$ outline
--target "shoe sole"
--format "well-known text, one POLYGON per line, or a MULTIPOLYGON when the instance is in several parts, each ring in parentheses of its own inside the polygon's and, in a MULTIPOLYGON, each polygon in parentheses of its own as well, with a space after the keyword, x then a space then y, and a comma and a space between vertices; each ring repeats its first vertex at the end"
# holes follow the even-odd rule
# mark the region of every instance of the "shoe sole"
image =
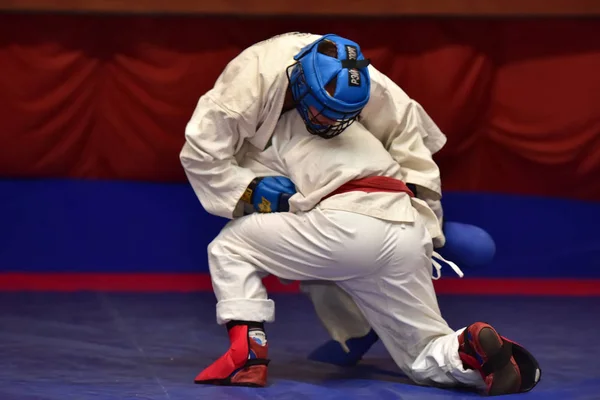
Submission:
POLYGON ((267 382, 267 365, 252 365, 243 368, 236 372, 230 377, 223 379, 201 380, 195 380, 194 383, 198 384, 222 386, 240 386, 260 388, 261 387, 265 387, 267 382))
MULTIPOLYGON (((510 362, 503 367, 497 370, 493 371, 494 376, 492 385, 489 389, 488 394, 492 396, 495 395, 500 395, 513 393, 517 393, 520 385, 520 375, 511 362, 510 362)), ((486 328, 481 329, 478 337, 480 346, 487 356, 488 358, 498 354, 502 347, 502 338, 491 328, 486 328)))

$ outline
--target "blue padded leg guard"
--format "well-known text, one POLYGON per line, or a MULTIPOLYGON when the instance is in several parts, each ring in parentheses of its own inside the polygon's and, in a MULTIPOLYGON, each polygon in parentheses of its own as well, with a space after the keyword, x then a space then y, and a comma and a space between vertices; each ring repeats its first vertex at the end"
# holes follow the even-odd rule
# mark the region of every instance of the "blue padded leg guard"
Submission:
POLYGON ((460 267, 471 268, 476 268, 485 266, 491 263, 495 255, 496 249, 495 242, 489 233, 480 227, 473 225, 455 222, 444 222, 444 232, 446 239, 445 246, 436 251, 443 257, 455 263, 460 267))
POLYGON ((359 362, 367 351, 377 342, 379 338, 375 331, 371 329, 367 335, 357 338, 352 338, 346 341, 346 345, 350 351, 346 352, 342 346, 338 341, 332 340, 328 341, 314 350, 313 352, 309 354, 308 359, 315 361, 327 363, 345 367, 354 366, 359 362))

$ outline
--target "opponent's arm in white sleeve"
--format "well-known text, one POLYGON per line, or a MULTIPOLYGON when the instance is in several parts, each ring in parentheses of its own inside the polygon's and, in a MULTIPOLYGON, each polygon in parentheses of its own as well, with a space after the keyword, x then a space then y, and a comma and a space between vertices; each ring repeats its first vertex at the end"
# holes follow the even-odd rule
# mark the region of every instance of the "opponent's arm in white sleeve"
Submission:
POLYGON ((231 219, 240 199, 251 181, 255 178, 255 174, 250 170, 239 166, 235 158, 235 153, 243 140, 253 129, 243 117, 228 109, 209 96, 203 96, 200 100, 194 113, 186 128, 185 135, 186 140, 180 155, 180 159, 190 183, 193 189, 205 210, 211 214, 231 219))
POLYGON ((214 87, 200 98, 192 116, 185 129, 185 143, 180 153, 180 160, 190 183, 202 205, 209 213, 230 219, 234 217, 234 212, 240 205, 240 199, 256 175, 249 169, 240 167, 235 157, 246 139, 253 137, 256 133, 258 114, 262 103, 258 60, 255 54, 245 51, 229 63, 216 82, 214 87))
POLYGON ((417 186, 418 197, 426 202, 436 215, 441 225, 443 221, 443 213, 441 202, 442 193, 439 169, 432 156, 444 146, 447 139, 434 122, 425 111, 420 104, 408 97, 408 95, 390 79, 372 67, 370 71, 372 79, 372 86, 371 99, 363 111, 361 122, 366 128, 380 140, 392 156, 399 164, 406 182, 417 186))

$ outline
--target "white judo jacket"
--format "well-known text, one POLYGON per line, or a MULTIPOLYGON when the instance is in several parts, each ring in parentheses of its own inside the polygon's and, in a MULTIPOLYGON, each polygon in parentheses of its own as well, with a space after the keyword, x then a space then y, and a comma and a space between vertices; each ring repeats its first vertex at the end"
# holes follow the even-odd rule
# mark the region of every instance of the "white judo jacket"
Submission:
MULTIPOLYGON (((241 167, 246 153, 265 150, 280 117, 288 84, 286 68, 294 62, 293 58, 302 48, 322 36, 305 33, 289 33, 274 37, 251 46, 243 51, 228 64, 217 80, 213 88, 201 96, 185 131, 185 143, 180 154, 180 159, 189 181, 203 207, 211 214, 231 219, 239 215, 243 207, 240 200, 249 183, 256 177, 271 174, 265 169, 241 167)), ((441 225, 442 213, 440 204, 441 186, 439 168, 432 159, 432 154, 440 150, 446 142, 446 137, 418 103, 412 99, 390 79, 370 65, 371 95, 369 102, 362 112, 358 121, 380 141, 401 168, 405 183, 411 183, 419 186, 419 197, 424 198, 437 216, 441 225)), ((438 245, 443 245, 443 235, 440 228, 438 232, 431 232, 438 245)))

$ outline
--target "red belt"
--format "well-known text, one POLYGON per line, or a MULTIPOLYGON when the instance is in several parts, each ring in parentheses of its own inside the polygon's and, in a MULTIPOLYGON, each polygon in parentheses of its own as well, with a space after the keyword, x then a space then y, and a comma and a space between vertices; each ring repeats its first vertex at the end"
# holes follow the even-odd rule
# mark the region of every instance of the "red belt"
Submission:
POLYGON ((334 195, 355 191, 370 192, 403 192, 409 194, 410 197, 414 197, 414 194, 403 181, 393 178, 376 176, 378 177, 368 177, 350 181, 342 185, 337 189, 325 196, 322 200, 326 199, 334 195))

